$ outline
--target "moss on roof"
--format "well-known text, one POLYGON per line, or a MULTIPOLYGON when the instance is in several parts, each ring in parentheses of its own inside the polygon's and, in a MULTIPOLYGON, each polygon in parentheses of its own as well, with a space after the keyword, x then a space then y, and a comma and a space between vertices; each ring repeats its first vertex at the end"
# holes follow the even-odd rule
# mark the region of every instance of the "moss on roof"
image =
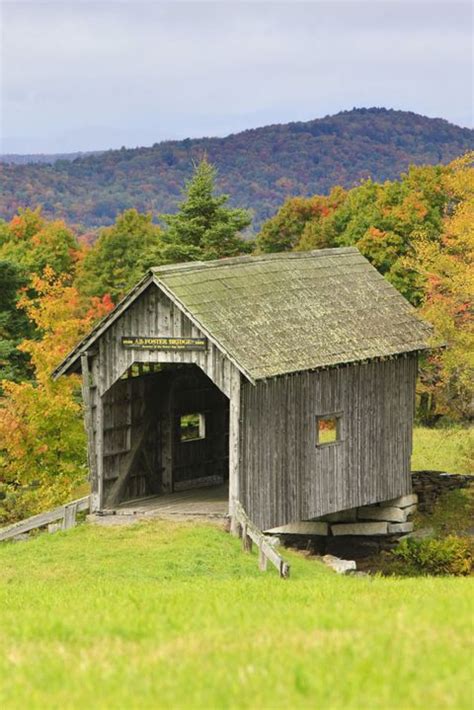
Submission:
POLYGON ((377 271, 354 247, 303 252, 227 259, 211 262, 195 262, 152 269, 155 282, 174 295, 193 317, 254 380, 271 377, 286 373, 399 354, 428 348, 432 328, 419 318, 415 310, 377 271))

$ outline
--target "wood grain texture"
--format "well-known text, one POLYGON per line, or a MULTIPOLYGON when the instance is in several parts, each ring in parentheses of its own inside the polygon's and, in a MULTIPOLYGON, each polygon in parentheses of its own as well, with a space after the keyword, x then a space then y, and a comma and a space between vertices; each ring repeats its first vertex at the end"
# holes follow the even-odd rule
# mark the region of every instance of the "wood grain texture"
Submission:
POLYGON ((362 505, 383 501, 411 492, 410 465, 416 372, 417 366, 416 355, 389 360, 305 373, 260 382, 255 386, 243 383, 241 401, 240 500, 251 520, 263 530, 362 505), (342 440, 332 445, 316 447, 315 416, 343 412, 341 426, 342 440))
POLYGON ((99 339, 101 370, 100 394, 102 395, 128 370, 133 363, 142 363, 195 364, 200 367, 224 394, 230 398, 231 380, 231 372, 236 368, 222 353, 217 347, 209 342, 207 351, 164 351, 123 348, 121 340, 125 335, 152 337, 192 337, 197 338, 205 336, 168 297, 154 285, 150 285, 120 316, 99 339))

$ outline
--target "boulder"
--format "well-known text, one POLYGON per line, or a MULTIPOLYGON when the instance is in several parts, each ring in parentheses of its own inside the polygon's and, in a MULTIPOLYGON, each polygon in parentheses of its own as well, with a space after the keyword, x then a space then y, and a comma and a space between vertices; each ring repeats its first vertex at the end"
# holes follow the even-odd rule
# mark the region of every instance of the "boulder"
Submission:
POLYGON ((355 570, 356 570, 356 562, 353 560, 348 560, 342 559, 332 555, 327 554, 322 557, 323 562, 332 569, 339 574, 346 574, 355 570))

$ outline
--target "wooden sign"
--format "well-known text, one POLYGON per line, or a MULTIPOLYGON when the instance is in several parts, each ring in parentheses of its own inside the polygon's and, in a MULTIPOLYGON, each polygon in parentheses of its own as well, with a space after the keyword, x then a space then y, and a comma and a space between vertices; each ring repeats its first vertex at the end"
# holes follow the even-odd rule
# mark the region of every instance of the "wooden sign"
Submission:
POLYGON ((152 337, 130 336, 124 336, 122 339, 122 347, 140 350, 180 351, 201 350, 207 350, 207 338, 165 337, 152 337))

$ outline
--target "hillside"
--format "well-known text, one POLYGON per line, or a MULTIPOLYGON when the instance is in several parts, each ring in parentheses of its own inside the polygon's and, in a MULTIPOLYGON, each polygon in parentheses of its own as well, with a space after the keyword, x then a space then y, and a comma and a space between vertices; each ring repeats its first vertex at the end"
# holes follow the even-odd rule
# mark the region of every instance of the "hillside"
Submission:
POLYGON ((234 205, 251 208, 254 213, 254 228, 273 214, 287 196, 326 193, 334 183, 349 187, 370 176, 377 181, 396 178, 410 163, 421 164, 446 163, 474 146, 474 131, 455 126, 442 119, 432 119, 409 112, 373 108, 356 109, 313 121, 274 125, 246 131, 223 138, 207 138, 165 142, 142 148, 113 150, 72 160, 59 160, 53 164, 1 164, 0 218, 10 219, 18 207, 42 204, 46 215, 65 218, 70 222, 91 228, 112 223, 118 211, 131 207, 155 213, 173 211, 185 180, 191 174, 192 162, 205 154, 219 169, 219 188, 230 194, 234 205))

